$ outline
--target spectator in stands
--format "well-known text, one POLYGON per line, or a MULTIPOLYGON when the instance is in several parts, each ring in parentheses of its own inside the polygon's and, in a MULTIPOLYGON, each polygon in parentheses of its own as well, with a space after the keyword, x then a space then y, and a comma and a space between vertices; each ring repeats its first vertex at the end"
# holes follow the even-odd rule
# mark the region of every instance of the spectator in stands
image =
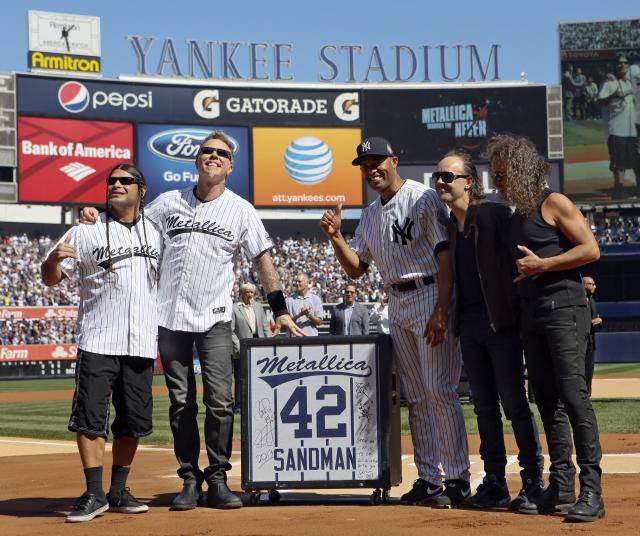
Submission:
POLYGON ((591 326, 586 353, 585 358, 585 376, 589 395, 591 395, 592 387, 592 381, 594 369, 594 362, 596 343, 595 332, 601 328, 603 320, 597 312, 597 305, 593 296, 596 290, 596 284, 594 278, 589 276, 584 276, 582 280, 586 293, 590 312, 591 322, 591 326))
POLYGON ((330 335, 367 335, 369 332, 369 312, 366 306, 361 304, 356 301, 356 286, 350 283, 345 286, 343 296, 343 302, 335 306, 331 312, 330 331, 330 335))
POLYGON ((286 298, 287 309, 292 318, 302 330, 306 336, 318 336, 318 328, 322 323, 323 310, 322 305, 322 301, 319 296, 311 292, 309 285, 309 276, 304 273, 299 273, 295 279, 295 283, 297 290, 291 295, 286 298))
POLYGON ((389 296, 385 291, 379 303, 375 305, 371 311, 370 316, 371 321, 373 321, 376 327, 378 333, 386 334, 390 333, 389 324, 388 308, 389 296))
POLYGON ((254 300, 256 288, 252 283, 245 283, 239 286, 240 300, 232 306, 232 330, 233 352, 232 360, 234 379, 234 403, 233 410, 235 414, 240 413, 241 392, 240 387, 241 381, 240 343, 241 339, 273 337, 263 306, 254 300))

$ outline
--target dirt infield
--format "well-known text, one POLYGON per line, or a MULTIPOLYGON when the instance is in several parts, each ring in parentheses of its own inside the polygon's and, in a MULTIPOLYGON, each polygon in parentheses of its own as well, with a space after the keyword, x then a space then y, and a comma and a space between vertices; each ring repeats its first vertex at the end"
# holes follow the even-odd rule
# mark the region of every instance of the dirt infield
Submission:
MULTIPOLYGON (((149 513, 136 515, 109 513, 87 524, 71 525, 64 523, 64 518, 83 485, 81 468, 73 443, 36 441, 41 453, 51 443, 52 454, 28 453, 29 440, 5 440, 4 446, 11 441, 14 455, 0 457, 2 476, 0 483, 0 531, 4 534, 17 536, 108 533, 112 535, 160 536, 169 535, 307 535, 328 536, 346 532, 350 535, 425 535, 425 530, 442 529, 452 535, 468 535, 470 530, 478 530, 485 534, 510 536, 534 531, 548 535, 565 535, 572 531, 582 534, 640 534, 640 453, 640 438, 640 434, 628 435, 606 434, 602 436, 604 452, 618 454, 604 456, 603 465, 605 471, 604 486, 607 514, 604 520, 592 524, 576 525, 564 523, 562 516, 529 516, 505 512, 489 512, 462 510, 440 510, 423 507, 408 507, 397 504, 397 497, 410 486, 415 475, 409 439, 405 437, 403 443, 403 484, 391 490, 395 501, 388 505, 370 506, 368 500, 369 490, 330 490, 326 492, 285 492, 280 505, 247 506, 241 510, 225 512, 204 508, 186 512, 172 512, 167 508, 181 483, 175 475, 175 459, 170 449, 146 447, 139 452, 129 483, 134 493, 151 506, 149 513)), ((234 468, 230 473, 229 483, 232 489, 240 490, 239 445, 235 445, 234 468)), ((508 479, 512 495, 519 488, 517 460, 511 455, 508 479)), ((478 485, 481 467, 477 455, 472 458, 473 483, 478 485)), ((478 436, 470 436, 470 452, 478 452, 478 436)), ((515 452, 513 438, 508 436, 508 451, 515 452)))

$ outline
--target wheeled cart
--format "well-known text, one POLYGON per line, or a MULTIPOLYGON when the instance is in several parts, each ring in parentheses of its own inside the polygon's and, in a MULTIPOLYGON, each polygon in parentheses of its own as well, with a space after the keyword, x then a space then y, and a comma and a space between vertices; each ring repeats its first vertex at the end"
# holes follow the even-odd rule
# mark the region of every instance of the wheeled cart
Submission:
POLYGON ((280 502, 280 490, 288 489, 353 488, 373 488, 370 500, 373 504, 388 502, 390 488, 401 483, 400 417, 399 390, 392 354, 390 338, 386 335, 293 338, 249 339, 241 342, 242 378, 242 489, 251 492, 250 504, 259 504, 261 491, 268 491, 269 502, 280 502))

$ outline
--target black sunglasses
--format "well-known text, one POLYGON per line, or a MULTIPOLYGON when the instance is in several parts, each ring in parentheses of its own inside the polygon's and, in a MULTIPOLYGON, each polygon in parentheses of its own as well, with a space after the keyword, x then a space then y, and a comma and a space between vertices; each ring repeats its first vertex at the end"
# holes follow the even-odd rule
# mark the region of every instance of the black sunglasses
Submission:
POLYGON ((140 180, 136 178, 132 177, 121 177, 111 176, 106 179, 107 185, 112 186, 119 182, 124 186, 129 186, 133 184, 139 184, 140 180))
POLYGON ((231 151, 215 147, 200 147, 200 154, 205 155, 217 154, 219 156, 230 160, 232 155, 231 151))
POLYGON ((436 181, 441 180, 445 183, 449 183, 453 182, 456 178, 467 178, 471 176, 467 174, 455 174, 449 171, 436 171, 432 173, 433 180, 436 181))

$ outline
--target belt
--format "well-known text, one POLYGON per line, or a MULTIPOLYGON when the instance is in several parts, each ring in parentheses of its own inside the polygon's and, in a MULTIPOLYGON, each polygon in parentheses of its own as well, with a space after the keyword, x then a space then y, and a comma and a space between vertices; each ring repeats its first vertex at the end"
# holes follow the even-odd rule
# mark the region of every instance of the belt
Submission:
POLYGON ((418 288, 423 286, 427 286, 433 284, 435 280, 433 276, 423 276, 421 278, 401 283, 392 284, 391 288, 397 291, 402 292, 412 291, 418 288))

